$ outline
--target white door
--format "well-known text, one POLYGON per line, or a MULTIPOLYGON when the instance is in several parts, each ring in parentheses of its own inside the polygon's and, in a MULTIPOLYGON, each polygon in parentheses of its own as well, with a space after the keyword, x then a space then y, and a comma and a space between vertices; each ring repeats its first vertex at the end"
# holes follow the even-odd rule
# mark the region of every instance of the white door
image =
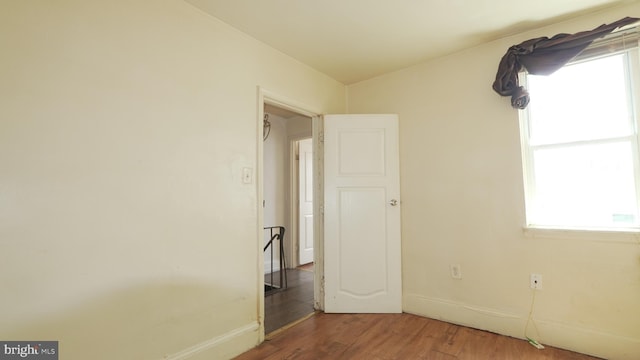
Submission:
POLYGON ((299 166, 298 170, 299 174, 299 228, 299 264, 306 264, 314 261, 313 245, 313 180, 313 162, 312 139, 299 140, 299 166))
POLYGON ((324 242, 325 312, 386 313, 398 313, 402 311, 400 220, 398 125, 397 115, 325 115, 324 120, 324 242))

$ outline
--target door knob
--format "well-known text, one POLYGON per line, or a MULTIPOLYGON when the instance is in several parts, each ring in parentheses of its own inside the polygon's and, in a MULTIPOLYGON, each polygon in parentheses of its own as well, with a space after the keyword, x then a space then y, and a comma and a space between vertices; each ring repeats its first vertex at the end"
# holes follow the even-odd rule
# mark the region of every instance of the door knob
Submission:
POLYGON ((389 201, 389 204, 392 206, 397 206, 398 204, 398 200, 394 199, 393 199, 389 201))

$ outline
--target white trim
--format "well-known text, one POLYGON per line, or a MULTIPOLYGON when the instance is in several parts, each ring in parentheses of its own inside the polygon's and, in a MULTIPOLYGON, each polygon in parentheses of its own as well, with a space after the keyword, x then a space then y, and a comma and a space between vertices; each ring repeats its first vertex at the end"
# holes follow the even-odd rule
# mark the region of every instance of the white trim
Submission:
MULTIPOLYGON (((264 89, 265 88, 258 87, 263 104, 267 104, 275 106, 284 109, 288 110, 301 115, 312 118, 318 115, 322 113, 315 110, 310 107, 285 97, 276 94, 264 89)), ((262 125, 262 117, 259 120, 261 127, 262 125)))
POLYGON ((251 323, 236 329, 193 346, 171 355, 165 355, 162 359, 169 360, 179 360, 188 359, 195 355, 219 346, 225 343, 227 343, 243 335, 257 331, 261 327, 257 322, 251 323))
POLYGON ((598 242, 608 242, 621 243, 636 244, 640 245, 640 231, 633 229, 575 229, 561 228, 541 227, 529 226, 523 228, 523 233, 526 238, 564 239, 583 240, 598 242))
POLYGON ((541 339, 541 343, 577 352, 589 354, 600 358, 624 360, 637 360, 640 353, 640 340, 603 331, 596 330, 550 320, 538 319, 536 322, 538 329, 545 336, 541 339))
POLYGON ((523 331, 526 324, 527 314, 519 314, 509 313, 499 310, 470 305, 458 302, 437 298, 408 293, 403 293, 403 311, 409 313, 456 324, 493 332, 519 338, 523 338, 523 331))
POLYGON ((325 310, 324 267, 324 142, 324 119, 322 115, 317 115, 312 117, 313 166, 314 180, 313 178, 314 237, 314 310, 325 310))
POLYGON ((265 294, 264 289, 264 257, 263 253, 264 241, 264 209, 263 205, 264 199, 264 145, 263 130, 265 95, 259 86, 257 89, 257 108, 256 131, 256 166, 255 175, 257 219, 256 230, 256 268, 257 280, 256 284, 257 292, 256 304, 257 310, 257 320, 259 325, 258 338, 258 342, 263 343, 265 334, 264 329, 264 298, 265 294))
POLYGON ((298 164, 296 159, 298 155, 296 145, 299 140, 292 138, 288 138, 289 152, 289 218, 290 230, 289 239, 290 239, 288 252, 290 260, 288 263, 291 268, 296 268, 299 264, 298 247, 299 241, 298 226, 299 226, 298 215, 298 207, 297 203, 298 195, 298 189, 297 172, 298 164))
POLYGON ((289 256, 291 260, 288 263, 291 268, 294 268, 300 265, 300 261, 299 248, 300 244, 299 223, 299 163, 296 159, 298 155, 297 143, 302 140, 309 139, 313 139, 312 134, 294 134, 288 138, 289 144, 289 187, 290 191, 289 198, 289 206, 290 210, 289 217, 290 229, 289 242, 289 256))
POLYGON ((626 59, 627 63, 627 67, 630 91, 633 96, 629 100, 634 111, 632 113, 632 125, 635 135, 632 141, 632 146, 634 150, 632 155, 635 168, 634 174, 635 178, 635 184, 636 196, 638 199, 638 205, 640 208, 640 132, 638 127, 639 121, 640 98, 636 95, 640 93, 640 69, 636 66, 629 66, 629 64, 636 64, 640 63, 640 55, 638 50, 635 51, 629 51, 626 59))

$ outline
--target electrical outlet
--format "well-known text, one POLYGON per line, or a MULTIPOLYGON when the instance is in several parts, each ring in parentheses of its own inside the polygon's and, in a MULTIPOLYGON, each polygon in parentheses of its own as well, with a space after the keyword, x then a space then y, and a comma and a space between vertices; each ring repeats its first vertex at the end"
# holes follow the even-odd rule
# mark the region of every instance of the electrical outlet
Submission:
POLYGON ((459 264, 452 264, 451 263, 450 268, 451 277, 455 279, 462 279, 461 268, 459 264))
POLYGON ((530 288, 533 289, 539 290, 542 289, 542 276, 543 275, 531 273, 533 274, 530 274, 530 288))

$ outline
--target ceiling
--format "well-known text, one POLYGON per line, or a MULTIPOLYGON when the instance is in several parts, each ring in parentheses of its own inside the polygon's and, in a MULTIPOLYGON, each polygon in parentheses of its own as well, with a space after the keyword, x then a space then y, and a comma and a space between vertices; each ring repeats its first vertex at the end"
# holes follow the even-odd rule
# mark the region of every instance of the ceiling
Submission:
POLYGON ((184 0, 249 35, 345 84, 350 84, 499 38, 556 22, 582 14, 625 3, 633 3, 639 0, 315 0, 184 0))

